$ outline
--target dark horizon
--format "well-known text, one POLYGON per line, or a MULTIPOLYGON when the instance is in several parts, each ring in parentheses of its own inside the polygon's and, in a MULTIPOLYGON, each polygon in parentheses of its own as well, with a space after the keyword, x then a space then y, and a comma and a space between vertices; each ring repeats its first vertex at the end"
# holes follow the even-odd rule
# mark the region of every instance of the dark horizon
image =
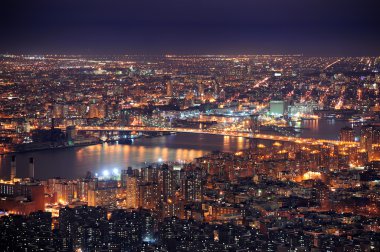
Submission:
POLYGON ((379 19, 376 14, 380 4, 370 0, 358 1, 310 1, 292 0, 279 2, 274 0, 264 1, 229 0, 189 1, 152 1, 146 0, 130 2, 117 0, 104 2, 83 0, 79 1, 49 1, 44 0, 36 2, 24 1, 13 2, 9 1, 4 4, 0 27, 3 36, 0 42, 0 52, 15 54, 63 54, 102 55, 139 54, 151 55, 180 54, 186 55, 225 54, 276 55, 301 54, 305 56, 380 56, 380 48, 379 19))

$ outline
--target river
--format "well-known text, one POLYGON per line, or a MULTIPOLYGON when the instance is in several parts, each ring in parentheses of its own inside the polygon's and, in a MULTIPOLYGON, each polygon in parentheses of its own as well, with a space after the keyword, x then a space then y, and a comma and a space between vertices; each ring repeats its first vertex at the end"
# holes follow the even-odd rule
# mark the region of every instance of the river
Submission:
MULTIPOLYGON (((166 161, 187 160, 192 160, 214 150, 227 151, 236 151, 242 149, 249 148, 250 144, 250 139, 234 137, 198 134, 179 133, 181 134, 158 137, 135 139, 131 145, 111 144, 102 144, 90 146, 23 153, 16 154, 17 177, 23 177, 28 176, 28 158, 33 157, 35 161, 35 177, 42 179, 55 177, 70 178, 74 178, 83 177, 88 170, 94 173, 99 172, 105 169, 125 169, 129 166, 136 168, 144 166, 144 162, 150 163, 162 160, 166 161)), ((308 137, 330 139, 337 139, 338 135, 339 129, 350 124, 342 121, 320 120, 316 121, 304 121, 301 126, 309 128, 302 131, 301 136, 308 137)), ((10 171, 10 155, 5 155, 0 158, 0 178, 4 178, 9 177, 10 171)))

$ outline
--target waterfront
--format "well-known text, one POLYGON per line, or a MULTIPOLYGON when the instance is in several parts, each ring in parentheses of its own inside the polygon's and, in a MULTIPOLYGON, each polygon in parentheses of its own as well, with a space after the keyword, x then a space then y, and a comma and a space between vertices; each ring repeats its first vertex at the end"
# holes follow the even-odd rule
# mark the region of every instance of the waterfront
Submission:
MULTIPOLYGON (((226 151, 234 151, 249 147, 249 140, 243 138, 216 136, 212 135, 180 134, 167 136, 136 139, 131 145, 111 144, 103 144, 81 147, 32 152, 22 153, 16 154, 17 162, 17 176, 22 177, 27 176, 28 158, 33 156, 35 160, 35 174, 36 178, 44 178, 59 177, 70 178, 83 177, 87 171, 98 172, 104 169, 125 169, 129 166, 136 168, 144 167, 144 162, 150 163, 162 160, 168 161, 183 160, 190 161, 207 153, 215 150, 226 151)), ((9 176, 10 168, 10 155, 1 157, 1 168, 0 175, 2 178, 9 176)))
MULTIPOLYGON (((160 137, 135 139, 132 145, 110 144, 106 144, 66 149, 62 149, 22 153, 17 154, 17 176, 22 177, 27 176, 27 163, 29 157, 35 157, 35 174, 36 178, 46 178, 57 177, 72 178, 84 176, 87 171, 98 172, 104 169, 114 169, 112 168, 124 169, 130 166, 134 168, 138 168, 145 165, 144 163, 156 162, 159 160, 169 161, 184 160, 189 161, 202 156, 209 152, 217 150, 222 151, 235 151, 247 148, 249 147, 250 140, 242 138, 200 134, 188 134, 182 133, 180 134, 160 137)), ((348 124, 342 121, 332 121, 320 120, 318 121, 305 121, 302 123, 310 129, 304 130, 300 136, 307 137, 332 139, 336 138, 337 133, 341 127, 348 124)), ((1 168, 0 175, 2 178, 8 176, 10 171, 10 156, 5 156, 1 158, 1 168)))
MULTIPOLYGON (((17 176, 22 177, 27 176, 28 158, 33 156, 35 160, 35 177, 43 179, 54 177, 72 178, 83 177, 87 171, 98 172, 103 170, 116 168, 121 169, 125 169, 129 166, 135 168, 139 168, 145 165, 144 162, 151 163, 159 160, 170 161, 183 160, 190 161, 195 158, 200 157, 212 151, 235 151, 248 148, 250 144, 250 140, 244 138, 201 134, 197 134, 179 133, 181 134, 160 137, 135 139, 131 145, 111 144, 102 144, 90 146, 23 153, 17 153, 17 176)), ((343 121, 321 120, 311 120, 302 122, 302 127, 309 128, 301 132, 300 136, 305 137, 331 139, 336 139, 340 128, 349 125, 348 123, 343 121)), ((0 158, 1 165, 0 176, 2 178, 9 176, 10 168, 10 156, 7 155, 0 158)))

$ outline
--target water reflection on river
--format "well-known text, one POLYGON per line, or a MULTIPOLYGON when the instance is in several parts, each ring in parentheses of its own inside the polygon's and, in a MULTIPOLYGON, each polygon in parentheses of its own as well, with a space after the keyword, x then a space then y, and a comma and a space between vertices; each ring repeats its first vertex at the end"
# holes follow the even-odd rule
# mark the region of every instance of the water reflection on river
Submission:
MULTIPOLYGON (((27 163, 28 157, 35 157, 35 177, 40 178, 61 177, 70 178, 81 177, 88 171, 97 172, 106 169, 114 169, 112 168, 124 169, 129 166, 136 168, 141 167, 146 162, 156 162, 160 159, 169 161, 180 160, 192 160, 197 157, 200 157, 211 151, 217 150, 226 151, 235 151, 249 147, 249 139, 224 136, 185 134, 174 135, 152 138, 136 139, 132 145, 107 144, 65 149, 23 153, 17 154, 17 176, 22 177, 27 176, 27 163)), ((10 156, 5 156, 0 159, 0 176, 5 177, 9 176, 10 170, 10 156)))
MULTIPOLYGON (((227 151, 236 151, 242 149, 248 148, 250 144, 250 140, 240 137, 218 136, 214 135, 181 133, 181 134, 151 138, 136 139, 131 145, 107 144, 65 149, 23 153, 17 154, 17 176, 22 177, 27 176, 27 163, 29 157, 35 157, 35 177, 40 178, 63 177, 70 178, 82 177, 88 171, 96 172, 106 169, 111 169, 115 168, 124 169, 129 166, 136 168, 143 166, 145 162, 156 162, 160 159, 167 161, 184 160, 192 160, 214 150, 227 151)), ((311 120, 300 123, 300 128, 308 128, 301 131, 300 136, 304 137, 330 139, 338 139, 338 133, 340 128, 350 125, 346 122, 333 120, 311 120)), ((4 156, 0 158, 0 178, 8 177, 10 173, 10 156, 4 156)))

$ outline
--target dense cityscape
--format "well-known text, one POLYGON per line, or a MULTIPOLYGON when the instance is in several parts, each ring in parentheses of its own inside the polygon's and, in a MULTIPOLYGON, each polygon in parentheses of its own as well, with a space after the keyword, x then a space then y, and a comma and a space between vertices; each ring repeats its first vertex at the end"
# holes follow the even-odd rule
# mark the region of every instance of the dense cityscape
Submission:
MULTIPOLYGON (((0 100, 1 169, 8 172, 0 179, 0 251, 304 251, 379 251, 380 245, 380 57, 308 57, 300 55, 175 55, 152 56, 145 55, 96 56, 64 55, 24 55, 2 54, 0 58, 0 100), (162 159, 135 167, 128 166, 118 168, 96 167, 79 177, 44 177, 35 154, 39 151, 47 154, 73 148, 76 152, 94 146, 132 146, 141 139, 161 139, 182 134, 207 135, 249 142, 249 147, 230 151, 214 150, 190 160, 162 159), (318 124, 334 125, 339 122, 345 125, 337 130, 318 129, 318 124), (17 163, 22 154, 28 156, 28 164, 21 167, 17 163)), ((186 145, 192 146, 190 136, 186 145)))

